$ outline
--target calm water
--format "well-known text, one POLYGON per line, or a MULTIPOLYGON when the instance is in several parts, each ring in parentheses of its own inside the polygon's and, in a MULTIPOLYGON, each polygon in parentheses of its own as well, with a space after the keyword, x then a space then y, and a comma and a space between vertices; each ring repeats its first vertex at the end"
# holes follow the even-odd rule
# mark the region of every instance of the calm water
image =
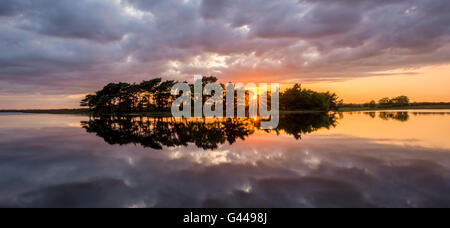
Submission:
POLYGON ((450 207, 450 111, 437 110, 403 112, 367 112, 330 115, 316 114, 288 115, 282 117, 279 129, 272 131, 258 130, 258 120, 198 120, 139 118, 114 118, 92 119, 88 117, 65 115, 0 114, 0 207, 450 207))

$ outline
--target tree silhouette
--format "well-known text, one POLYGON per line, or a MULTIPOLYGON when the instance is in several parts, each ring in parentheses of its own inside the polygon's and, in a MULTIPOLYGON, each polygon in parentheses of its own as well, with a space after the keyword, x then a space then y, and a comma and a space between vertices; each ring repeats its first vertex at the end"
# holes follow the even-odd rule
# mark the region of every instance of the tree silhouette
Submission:
POLYGON ((405 96, 399 96, 391 99, 387 97, 380 99, 379 104, 380 106, 385 108, 394 107, 401 107, 408 106, 410 105, 410 101, 409 97, 405 96))
POLYGON ((288 110, 292 111, 299 110, 313 110, 322 111, 337 110, 340 102, 338 96, 334 93, 327 92, 325 93, 321 93, 310 90, 302 89, 300 84, 295 84, 293 87, 288 89, 280 94, 280 108, 283 110, 288 110))
MULTIPOLYGON (((144 147, 160 150, 164 147, 171 147, 186 146, 193 144, 200 148, 213 150, 217 149, 221 145, 227 143, 232 144, 236 143, 238 139, 243 140, 259 130, 260 120, 256 121, 249 119, 178 119, 170 117, 160 118, 122 116, 103 116, 98 118, 94 118, 89 121, 81 121, 82 126, 88 133, 93 133, 102 138, 108 143, 113 145, 138 144, 144 147)), ((274 130, 265 130, 268 132, 274 132, 278 134, 282 132, 293 136, 297 139, 301 139, 302 135, 311 133, 322 128, 328 128, 336 126, 337 122, 334 114, 319 113, 313 114, 281 115, 280 124, 278 128, 274 130)))
MULTIPOLYGON (((81 106, 86 107, 96 115, 121 115, 133 113, 150 112, 165 112, 169 111, 172 103, 176 98, 176 96, 171 95, 171 89, 177 81, 163 81, 160 77, 155 79, 144 81, 139 84, 132 84, 120 82, 118 83, 110 83, 100 90, 92 94, 87 95, 80 103, 81 106)), ((293 87, 288 89, 280 94, 280 109, 293 111, 298 110, 310 110, 323 111, 336 110, 341 102, 336 94, 328 92, 321 93, 310 90, 302 89, 300 84, 295 84, 293 87)), ((211 76, 202 78, 202 84, 203 88, 208 84, 213 83, 217 83, 218 78, 211 76)), ((247 91, 246 96, 246 112, 248 112, 249 94, 247 91)), ((405 103, 405 99, 402 97, 397 98, 397 103, 405 103)), ((212 96, 203 95, 203 104, 212 96)), ((194 85, 191 84, 192 96, 194 100, 194 85)), ((272 106, 270 100, 271 96, 269 94, 268 99, 269 99, 268 106, 272 106)), ((237 98, 235 100, 235 110, 237 106, 237 98)), ((223 98, 226 102, 226 94, 224 93, 223 98)), ((221 84, 222 88, 225 89, 225 85, 221 84)), ((221 108, 225 109, 225 105, 221 108)), ((235 91, 235 98, 237 94, 235 91)))

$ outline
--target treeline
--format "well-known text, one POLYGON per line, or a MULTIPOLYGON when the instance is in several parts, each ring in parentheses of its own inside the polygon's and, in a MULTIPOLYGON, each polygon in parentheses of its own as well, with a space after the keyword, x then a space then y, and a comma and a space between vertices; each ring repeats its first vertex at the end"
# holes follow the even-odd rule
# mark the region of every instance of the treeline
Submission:
MULTIPOLYGON (((171 90, 176 81, 164 81, 160 78, 156 78, 148 81, 144 81, 138 84, 121 83, 111 83, 107 85, 102 89, 92 94, 87 95, 79 104, 83 107, 88 107, 90 111, 96 114, 119 114, 132 113, 155 112, 166 112, 170 111, 171 105, 176 98, 176 96, 171 95, 171 90)), ((340 103, 337 95, 333 93, 321 93, 310 90, 302 89, 301 85, 297 84, 280 94, 280 109, 292 111, 301 110, 310 110, 323 111, 336 110, 340 103)), ((203 77, 202 82, 204 87, 206 84, 215 83, 219 80, 215 77, 203 77)), ((190 84, 192 93, 195 85, 190 84)), ((210 97, 204 96, 203 103, 210 97)), ((224 93, 224 101, 227 96, 224 93)), ((270 106, 270 98, 269 100, 269 108, 270 106)), ((224 89, 225 87, 222 83, 224 89)))
POLYGON ((410 102, 410 98, 406 96, 400 96, 392 98, 386 97, 381 99, 377 102, 373 100, 367 103, 361 104, 344 104, 340 105, 340 107, 345 108, 373 108, 371 109, 380 108, 384 108, 403 107, 407 107, 412 105, 410 102))
POLYGON ((26 110, 14 109, 12 110, 0 110, 0 113, 20 113, 39 114, 75 114, 86 115, 90 113, 88 109, 34 109, 26 110))
POLYGON ((140 84, 118 83, 111 83, 107 85, 102 89, 92 94, 87 95, 79 104, 83 107, 88 107, 90 111, 96 113, 110 114, 123 113, 144 112, 168 111, 172 100, 172 96, 170 92, 172 87, 175 83, 175 81, 164 81, 160 78, 156 78, 148 81, 144 81, 140 84))
POLYGON ((344 102, 334 93, 327 92, 323 93, 321 92, 317 92, 307 89, 302 89, 301 84, 295 84, 293 87, 288 89, 280 94, 280 109, 289 111, 304 110, 327 111, 333 110, 337 110, 339 106, 344 102))
POLYGON ((450 102, 411 102, 409 96, 399 96, 392 98, 386 97, 379 100, 378 102, 373 100, 369 102, 362 104, 342 104, 338 107, 342 108, 359 109, 357 108, 368 109, 375 109, 396 108, 413 108, 420 109, 418 108, 429 109, 434 109, 432 108, 441 109, 446 109, 450 108, 450 102))

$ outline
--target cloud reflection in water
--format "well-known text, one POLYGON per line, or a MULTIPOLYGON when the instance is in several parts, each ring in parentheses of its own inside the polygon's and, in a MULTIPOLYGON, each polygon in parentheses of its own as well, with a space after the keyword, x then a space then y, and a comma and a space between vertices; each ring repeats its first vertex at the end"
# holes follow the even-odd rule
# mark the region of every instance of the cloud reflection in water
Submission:
MULTIPOLYGON (((111 145, 105 143, 103 138, 88 133, 83 129, 59 124, 66 116, 33 116, 36 122, 46 118, 56 118, 58 125, 42 128, 12 127, 0 132, 0 206, 7 207, 450 207, 450 175, 450 150, 444 149, 381 144, 370 138, 361 138, 340 134, 320 134, 321 130, 311 135, 302 134, 298 141, 289 130, 280 131, 278 135, 274 132, 255 131, 243 140, 238 137, 234 143, 218 143, 216 147, 204 149, 189 139, 187 145, 162 146, 158 149, 147 148, 135 142, 111 145)), ((354 114, 365 118, 370 121, 370 115, 354 114)), ((0 122, 7 121, 9 117, 1 117, 0 122)), ((77 117, 84 121, 85 117, 77 117)), ((448 116, 442 116, 448 121, 448 116)))

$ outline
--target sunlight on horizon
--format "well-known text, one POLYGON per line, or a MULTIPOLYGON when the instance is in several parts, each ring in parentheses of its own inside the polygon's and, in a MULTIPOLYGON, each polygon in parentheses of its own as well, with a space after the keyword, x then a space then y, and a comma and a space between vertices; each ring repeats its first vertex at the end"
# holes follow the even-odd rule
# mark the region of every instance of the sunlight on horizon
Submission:
MULTIPOLYGON (((302 83, 302 88, 315 90, 324 92, 327 91, 334 92, 347 103, 364 103, 373 100, 377 101, 384 97, 393 97, 401 95, 405 95, 410 97, 412 102, 450 102, 450 91, 448 87, 450 80, 449 74, 450 70, 450 65, 436 65, 411 70, 405 69, 398 69, 382 72, 373 72, 378 76, 365 77, 339 81, 307 82, 302 83)), ((0 109, 51 109, 74 108, 79 108, 79 101, 87 94, 48 95, 40 94, 23 94, 19 95, 0 95, 0 99, 7 102, 0 103, 0 109)), ((280 92, 294 85, 285 83, 280 85, 280 92)), ((222 80, 219 77, 219 82, 223 83, 227 79, 222 80)), ((252 99, 257 99, 256 94, 252 99)), ((248 87, 251 89, 258 89, 248 87)))
POLYGON ((369 102, 373 100, 377 101, 384 97, 393 97, 401 95, 409 96, 413 102, 450 102, 450 91, 448 88, 450 84, 450 65, 441 65, 439 66, 431 66, 413 70, 414 74, 408 74, 412 71, 399 69, 391 71, 385 72, 386 76, 377 76, 360 78, 337 82, 320 82, 304 83, 303 87, 315 90, 324 91, 331 91, 337 93, 347 103, 360 103, 369 102))

